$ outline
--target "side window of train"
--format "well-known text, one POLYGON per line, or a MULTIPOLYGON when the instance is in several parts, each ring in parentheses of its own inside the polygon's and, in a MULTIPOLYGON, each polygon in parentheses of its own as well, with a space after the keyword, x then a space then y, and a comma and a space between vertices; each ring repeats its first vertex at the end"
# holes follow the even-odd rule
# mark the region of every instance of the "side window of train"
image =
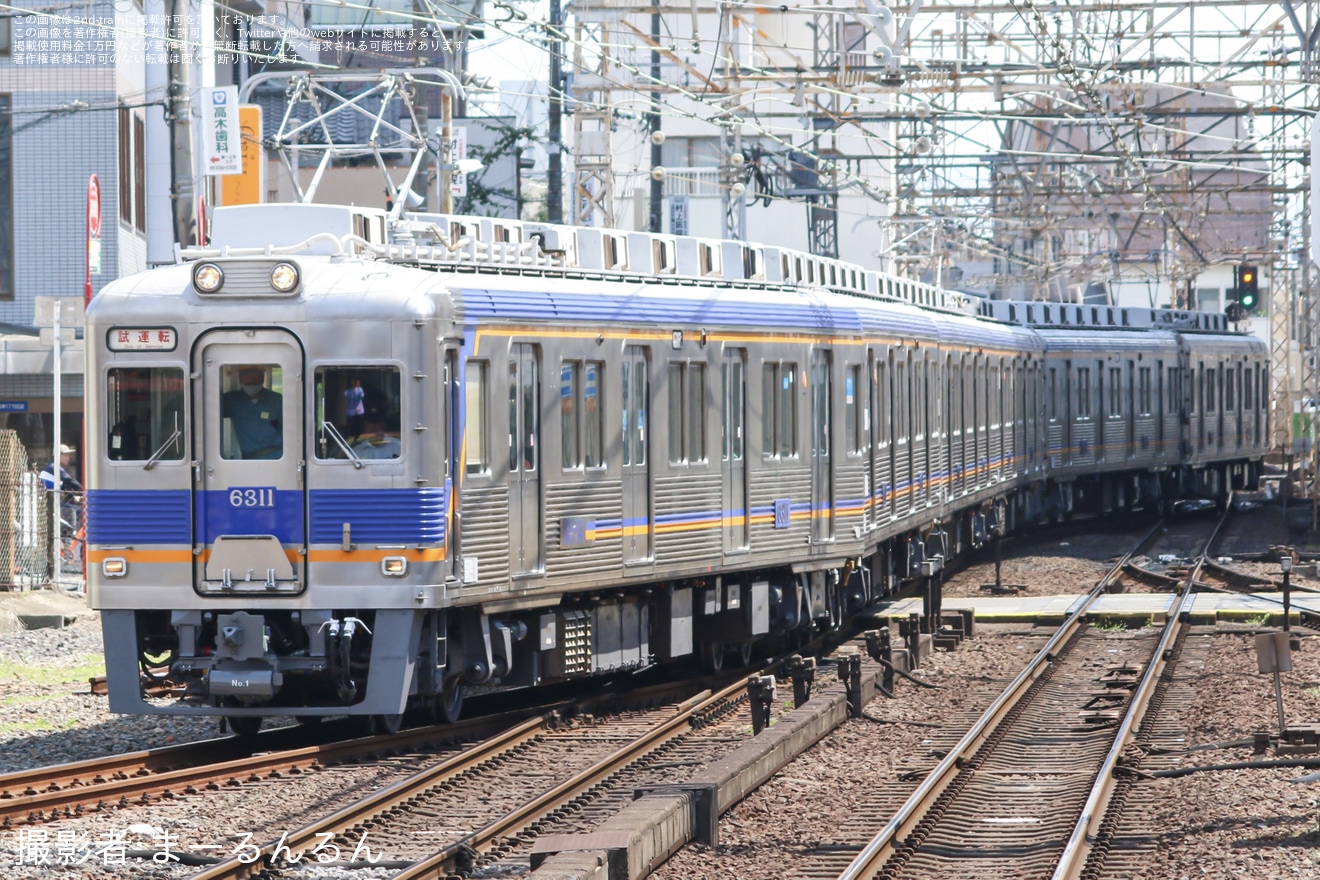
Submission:
POLYGON ((1058 407, 1057 386, 1057 368, 1051 367, 1048 374, 1049 379, 1049 383, 1047 395, 1047 403, 1048 411, 1047 416, 1050 421, 1057 420, 1058 407))
POLYGON ((797 440, 797 373, 795 364, 781 362, 763 363, 762 388, 762 419, 763 455, 767 458, 794 459, 798 455, 797 440))
POLYGON ((158 461, 178 461, 184 457, 184 373, 180 367, 116 367, 108 370, 106 412, 108 437, 107 454, 111 461, 145 461, 154 457, 158 461))
POLYGON ((858 365, 848 365, 846 369, 845 382, 845 425, 847 453, 851 455, 861 454, 867 450, 867 427, 865 379, 862 367, 858 365))
POLYGON ((1110 367, 1109 372, 1109 385, 1110 391, 1108 416, 1113 417, 1121 417, 1123 413, 1123 396, 1122 373, 1121 367, 1110 367))
POLYGON ((1077 418, 1081 420, 1089 419, 1091 415, 1090 369, 1086 367, 1079 367, 1077 371, 1077 418))
POLYGON ((1166 395, 1167 405, 1167 413, 1171 415, 1176 415, 1179 410, 1179 395, 1178 368, 1174 367, 1169 367, 1167 373, 1166 395))
POLYGON ((668 366, 668 428, 669 462, 673 464, 703 463, 707 460, 705 445, 706 421, 705 364, 687 361, 671 361, 668 366))
POLYGON ((562 466, 567 470, 584 468, 590 469, 603 467, 603 420, 601 410, 601 385, 603 366, 601 362, 564 361, 561 365, 560 393, 562 466))
POLYGON ((348 460, 373 461, 398 459, 402 452, 401 372, 395 365, 335 365, 318 367, 315 371, 315 412, 316 428, 314 448, 316 458, 324 460, 348 460))
POLYGON ((469 360, 465 366, 464 389, 465 413, 462 446, 465 463, 465 473, 469 475, 482 475, 490 473, 489 420, 488 389, 489 385, 489 362, 469 360))
POLYGON ((1139 413, 1144 416, 1151 415, 1152 408, 1151 367, 1143 366, 1138 369, 1138 394, 1139 398, 1138 409, 1139 413))

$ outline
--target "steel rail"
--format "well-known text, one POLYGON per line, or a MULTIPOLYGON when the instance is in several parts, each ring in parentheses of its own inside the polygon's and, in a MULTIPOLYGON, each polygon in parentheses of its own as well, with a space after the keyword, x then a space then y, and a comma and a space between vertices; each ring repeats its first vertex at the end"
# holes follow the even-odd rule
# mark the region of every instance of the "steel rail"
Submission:
POLYGON ((860 880, 874 876, 897 847, 900 833, 918 824, 938 797, 960 772, 966 757, 988 739, 1000 723, 1049 666, 1057 651, 1079 628, 1088 610, 1118 576, 1127 562, 1156 535, 1165 523, 1161 519, 1123 556, 1077 605, 1075 609, 1025 668, 992 703, 969 730, 928 775, 879 833, 863 848, 839 877, 839 880, 860 880))
MULTIPOLYGON (((423 792, 540 735, 551 716, 541 716, 527 721, 436 766, 402 780, 261 847, 260 854, 245 862, 235 858, 214 865, 194 876, 192 880, 243 880, 271 869, 277 845, 293 861, 327 838, 326 833, 337 835, 411 801, 423 792)), ((529 823, 562 805, 631 761, 687 730, 692 717, 746 692, 746 673, 714 695, 708 689, 680 703, 673 715, 595 765, 423 861, 419 862, 399 876, 421 876, 432 869, 443 876, 455 861, 466 854, 489 846, 496 838, 509 836, 516 825, 529 823)))
POLYGON ((672 717, 582 772, 439 852, 392 876, 390 880, 419 880, 430 877, 442 880, 453 872, 457 860, 467 853, 487 848, 497 839, 514 835, 519 828, 530 824, 561 806, 664 743, 682 734, 689 726, 693 716, 746 693, 746 679, 742 678, 719 692, 691 700, 672 717))
MULTIPOLYGON (((281 842, 293 856, 300 856, 325 837, 324 832, 338 833, 354 826, 367 819, 396 807, 415 796, 421 789, 433 786, 534 738, 540 734, 551 719, 550 715, 542 715, 522 722, 426 770, 388 786, 348 806, 288 834, 281 842)), ((277 843, 272 842, 260 848, 260 854, 249 861, 232 858, 210 867, 195 876, 192 880, 219 880, 223 878, 246 878, 266 871, 277 843)))
POLYGON ((1231 499, 1217 525, 1207 539, 1196 563, 1188 573, 1182 590, 1169 616, 1154 654, 1154 660, 1148 665, 1138 686, 1132 695, 1111 747, 1097 774, 1096 780, 1052 876, 1052 880, 1076 880, 1085 868, 1099 827, 1106 817, 1107 808, 1116 784, 1116 770, 1124 752, 1134 738, 1166 667, 1170 650, 1182 627, 1184 614, 1190 612, 1192 596, 1202 565, 1209 554, 1232 510, 1231 499))
POLYGON ((153 770, 170 759, 185 759, 191 754, 203 755, 207 747, 237 744, 235 739, 222 739, 166 749, 132 753, 25 772, 14 776, 29 781, 23 795, 0 797, 0 827, 37 822, 87 810, 128 804, 161 795, 173 796, 220 779, 244 779, 283 772, 300 772, 317 764, 344 760, 358 755, 422 745, 442 739, 483 736, 529 714, 523 710, 440 726, 419 728, 392 734, 262 753, 219 762, 200 763, 171 770, 153 770))

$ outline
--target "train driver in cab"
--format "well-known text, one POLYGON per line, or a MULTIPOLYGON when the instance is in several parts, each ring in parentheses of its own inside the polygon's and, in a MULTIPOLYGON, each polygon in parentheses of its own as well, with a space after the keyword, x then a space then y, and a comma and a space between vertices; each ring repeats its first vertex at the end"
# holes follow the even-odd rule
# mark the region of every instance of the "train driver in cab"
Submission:
POLYGON ((365 416, 365 429, 360 439, 351 449, 361 459, 395 459, 400 457, 401 447, 396 425, 387 424, 387 420, 383 418, 379 410, 375 408, 369 408, 365 416))
POLYGON ((222 395, 221 416, 229 420, 243 459, 250 460, 273 460, 282 458, 282 395, 266 387, 267 369, 260 365, 242 365, 238 368, 239 388, 226 392, 222 395))

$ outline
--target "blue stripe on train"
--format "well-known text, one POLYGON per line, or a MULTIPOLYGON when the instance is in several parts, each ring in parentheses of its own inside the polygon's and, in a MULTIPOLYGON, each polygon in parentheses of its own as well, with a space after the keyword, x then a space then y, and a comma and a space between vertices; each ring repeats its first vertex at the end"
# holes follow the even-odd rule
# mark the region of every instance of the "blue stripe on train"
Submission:
POLYGON ((191 513, 191 492, 184 490, 91 490, 86 493, 87 541, 92 544, 105 545, 162 544, 190 544, 192 532, 191 513))
MULTIPOLYGON (((345 522, 350 525, 353 541, 439 545, 445 541, 446 488, 374 490, 312 490, 309 501, 310 539, 313 544, 340 543, 345 522)), ((87 493, 87 541, 94 544, 188 544, 192 543, 191 493, 186 490, 92 490, 87 493)), ((204 491, 199 513, 198 531, 207 544, 224 534, 275 534, 285 544, 302 544, 305 532, 301 507, 301 493, 295 490, 276 490, 271 508, 236 507, 230 504, 229 490, 204 491)))

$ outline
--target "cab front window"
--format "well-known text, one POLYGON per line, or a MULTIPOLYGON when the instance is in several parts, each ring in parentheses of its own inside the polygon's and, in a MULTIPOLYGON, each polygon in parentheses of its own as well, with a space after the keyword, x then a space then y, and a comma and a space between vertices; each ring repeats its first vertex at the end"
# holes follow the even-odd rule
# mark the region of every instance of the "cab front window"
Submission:
POLYGON ((395 366, 338 365, 321 367, 316 370, 316 455, 318 459, 372 461, 399 459, 402 453, 400 430, 402 420, 400 370, 395 366))
POLYGON ((107 457, 113 461, 176 461, 184 458, 184 371, 179 367, 114 367, 107 372, 107 457))

